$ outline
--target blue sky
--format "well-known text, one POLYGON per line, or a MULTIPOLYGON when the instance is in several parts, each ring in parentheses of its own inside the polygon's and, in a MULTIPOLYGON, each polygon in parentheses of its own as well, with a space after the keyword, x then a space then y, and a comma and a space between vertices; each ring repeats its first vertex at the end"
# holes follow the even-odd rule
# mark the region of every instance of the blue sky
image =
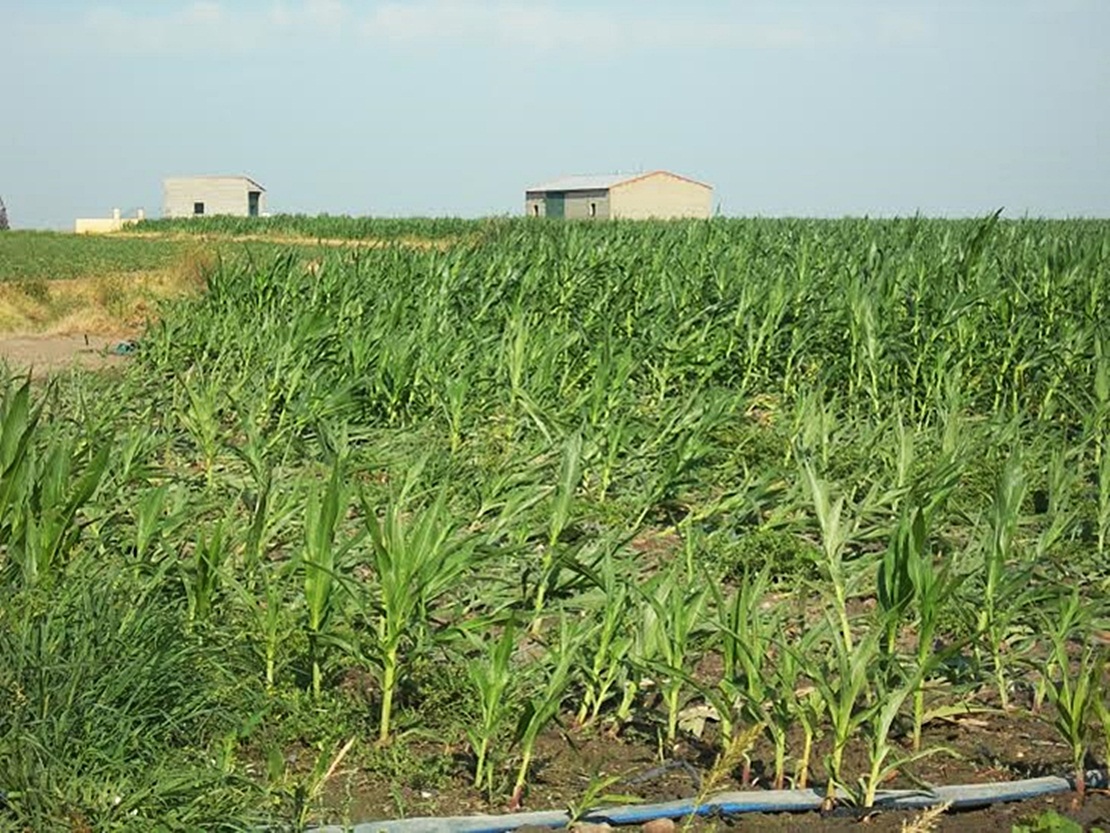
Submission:
POLYGON ((732 215, 975 215, 1004 207, 1008 216, 1110 216, 1110 1, 1100 0, 783 0, 777 2, 617 0, 184 0, 0 0, 0 45, 4 82, 0 111, 0 192, 17 227, 67 228, 77 216, 106 216, 113 207, 160 214, 162 177, 198 173, 247 173, 266 186, 271 211, 463 216, 520 213, 525 186, 565 174, 668 169, 712 183, 721 212, 732 215))

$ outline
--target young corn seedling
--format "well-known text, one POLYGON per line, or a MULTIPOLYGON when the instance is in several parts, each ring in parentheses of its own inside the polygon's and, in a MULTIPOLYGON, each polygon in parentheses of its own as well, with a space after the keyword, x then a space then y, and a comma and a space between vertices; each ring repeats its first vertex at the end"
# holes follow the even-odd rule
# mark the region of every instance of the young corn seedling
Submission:
POLYGON ((835 806, 837 786, 843 786, 842 764, 845 748, 867 716, 866 710, 862 708, 863 700, 869 689, 871 667, 880 655, 880 635, 878 630, 871 630, 849 648, 840 638, 834 638, 829 649, 831 656, 825 658, 820 669, 815 669, 815 684, 825 704, 833 735, 833 746, 825 761, 829 777, 824 803, 826 810, 835 806))
POLYGON ((1019 454, 1015 451, 1008 459, 996 485, 994 500, 989 515, 990 536, 984 554, 984 585, 983 604, 978 617, 978 632, 988 639, 995 679, 1002 708, 1008 708, 1009 700, 1006 647, 1015 606, 1013 597, 1008 597, 1006 591, 1016 586, 1009 563, 1014 554, 1014 539, 1017 529, 1026 483, 1019 454))
POLYGON ((198 533, 191 562, 181 568, 183 582, 188 602, 188 620, 190 624, 207 622, 217 596, 223 584, 224 563, 228 552, 226 537, 226 519, 221 519, 198 533))
POLYGON ((519 745, 521 752, 521 759, 509 806, 510 811, 519 810, 522 805, 525 789, 535 750, 535 745, 541 731, 556 718, 567 690, 572 680, 571 670, 576 652, 580 644, 580 636, 572 628, 567 618, 564 614, 560 619, 559 644, 548 658, 550 663, 537 693, 528 699, 518 722, 515 734, 515 743, 519 745))
POLYGON ((906 765, 922 758, 948 750, 939 747, 916 751, 907 755, 892 755, 899 748, 889 740, 894 723, 907 697, 921 688, 922 674, 919 668, 915 673, 904 679, 892 688, 881 683, 873 704, 865 709, 859 719, 863 730, 867 737, 869 768, 867 774, 861 780, 861 805, 865 808, 873 808, 879 787, 895 772, 906 765))
POLYGON ((628 620, 631 607, 631 593, 627 584, 616 575, 612 557, 604 559, 599 573, 603 578, 600 620, 590 633, 587 651, 592 654, 582 668, 585 689, 576 719, 576 725, 583 727, 596 721, 603 707, 614 694, 614 690, 625 676, 628 656, 633 644, 633 636, 629 633, 628 620))
POLYGON ((99 485, 107 466, 111 447, 107 440, 79 474, 73 470, 79 453, 69 441, 57 440, 44 458, 30 458, 26 473, 30 475, 28 492, 23 503, 21 528, 9 546, 13 560, 21 565, 25 586, 51 582, 57 577, 80 534, 76 518, 77 512, 86 505, 99 485))
POLYGON ((842 519, 845 501, 843 495, 831 500, 829 484, 818 477, 811 461, 807 460, 803 462, 803 471, 821 531, 824 577, 832 587, 834 609, 840 637, 846 655, 852 655, 854 642, 847 609, 849 591, 848 580, 843 561, 843 554, 845 547, 857 528, 858 521, 849 523, 842 519))
POLYGON ((821 735, 826 709, 826 703, 819 690, 813 684, 801 686, 795 690, 796 702, 796 716, 803 733, 802 751, 795 763, 794 780, 794 789, 807 789, 814 742, 821 735))
POLYGON ((312 491, 305 512, 304 543, 300 558, 307 615, 307 630, 309 654, 312 670, 311 690, 315 697, 320 697, 322 682, 322 652, 337 605, 337 596, 341 586, 338 575, 339 557, 336 541, 341 508, 347 505, 342 483, 342 465, 337 461, 322 495, 318 488, 312 491))
POLYGON ((1085 798, 1086 780, 1084 764, 1089 746, 1090 722, 1093 713, 1097 713, 1096 703, 1105 699, 1103 680, 1105 655, 1088 642, 1083 645, 1077 662, 1073 661, 1069 648, 1074 624, 1078 621, 1081 601, 1076 590, 1066 603, 1056 624, 1046 620, 1045 625, 1051 641, 1051 654, 1055 671, 1050 668, 1044 672, 1047 696, 1054 709, 1053 726, 1069 747, 1076 789, 1075 804, 1082 804, 1085 798))
POLYGON ((808 690, 799 688, 802 684, 803 666, 796 652, 776 647, 772 648, 773 658, 766 664, 771 683, 768 687, 771 694, 763 707, 769 735, 774 747, 773 789, 784 789, 786 779, 787 741, 790 731, 796 723, 802 723, 804 743, 808 740, 809 748, 803 750, 807 765, 813 739, 806 732, 804 720, 801 713, 805 707, 803 701, 808 695, 808 690))
POLYGON ((460 535, 448 511, 445 491, 441 489, 431 504, 421 510, 411 511, 408 505, 408 495, 419 471, 412 471, 405 485, 380 516, 362 495, 363 517, 370 540, 370 560, 376 579, 368 606, 375 636, 374 659, 379 668, 382 697, 379 724, 379 742, 386 743, 391 737, 394 698, 401 680, 403 647, 415 640, 427 625, 433 606, 447 593, 455 588, 463 575, 476 566, 477 558, 475 537, 460 535))
MULTIPOLYGON (((1110 699, 1110 693, 1106 689, 1105 685, 1100 685, 1099 695, 1093 698, 1093 707, 1100 731, 1103 748, 1103 759, 1104 767, 1110 767, 1110 699)), ((1105 669, 1110 660, 1110 656, 1104 648, 1100 653, 1097 663, 1100 668, 1105 669)))
POLYGON ((206 489, 211 490, 214 484, 215 463, 221 447, 221 411, 227 395, 223 380, 212 374, 200 379, 191 374, 180 379, 188 400, 179 412, 179 418, 191 436, 202 456, 206 489))
MULTIPOLYGON (((769 570, 765 569, 753 576, 746 573, 731 598, 725 599, 714 582, 707 582, 716 601, 717 620, 714 624, 723 665, 719 686, 724 702, 718 703, 718 710, 721 715, 723 738, 731 738, 732 713, 738 706, 750 722, 763 724, 776 747, 776 764, 785 760, 785 731, 765 714, 765 706, 770 702, 775 709, 775 698, 768 683, 765 663, 773 644, 773 636, 780 623, 775 616, 766 613, 760 608, 769 586, 769 570)), ((750 763, 746 762, 742 776, 743 785, 750 783, 750 763)))
POLYGON ((655 607, 644 596, 651 589, 636 587, 641 602, 633 608, 632 642, 628 654, 629 668, 623 687, 621 699, 616 711, 616 721, 618 725, 626 724, 632 720, 634 705, 637 697, 644 688, 654 685, 654 668, 660 663, 659 628, 657 624, 657 615, 655 607))
MULTIPOLYGON (((914 577, 915 601, 918 610, 915 655, 915 664, 918 671, 918 686, 913 696, 913 751, 921 749, 922 729, 930 716, 925 707, 925 694, 929 677, 941 660, 934 648, 940 622, 947 605, 964 579, 954 573, 947 562, 941 566, 934 565, 929 558, 920 558, 913 567, 914 577)), ((962 706, 942 707, 938 711, 934 711, 932 716, 942 716, 947 710, 966 711, 962 706)), ((959 651, 964 643, 956 643, 945 650, 945 655, 959 651)))
POLYGON ((474 788, 485 788, 488 795, 492 797, 494 786, 494 769, 489 760, 490 745, 495 741, 502 727, 509 708, 507 697, 512 681, 512 658, 516 643, 514 622, 509 621, 505 626, 500 637, 483 660, 468 663, 468 674, 472 685, 478 696, 480 712, 480 719, 477 725, 468 729, 468 736, 475 759, 474 788))
POLYGON ((926 544, 925 514, 918 510, 912 513, 903 512, 890 541, 880 560, 876 594, 881 618, 885 631, 883 648, 887 658, 894 658, 897 638, 916 593, 914 578, 920 574, 920 564, 926 544))
POLYGON ((274 492, 269 468, 258 471, 258 490, 253 497, 251 520, 243 544, 243 559, 245 574, 242 578, 230 575, 229 580, 254 629, 254 637, 260 646, 267 689, 272 690, 275 684, 279 651, 293 628, 286 602, 287 594, 299 565, 295 559, 272 560, 265 557, 273 539, 280 529, 288 523, 298 509, 291 498, 274 492))
POLYGON ((659 662, 654 664, 661 677, 660 689, 667 713, 666 740, 673 744, 677 737, 679 712, 682 706, 682 691, 687 678, 685 671, 690 666, 691 638, 700 624, 708 595, 708 586, 693 587, 690 581, 679 578, 678 561, 671 569, 660 577, 644 595, 654 614, 649 624, 654 634, 659 653, 659 662))
POLYGON ((539 632, 547 594, 553 585, 557 583, 562 564, 557 556, 560 539, 569 522, 575 493, 581 480, 582 436, 575 433, 565 444, 551 512, 546 543, 543 550, 538 580, 535 591, 532 631, 533 636, 539 632))

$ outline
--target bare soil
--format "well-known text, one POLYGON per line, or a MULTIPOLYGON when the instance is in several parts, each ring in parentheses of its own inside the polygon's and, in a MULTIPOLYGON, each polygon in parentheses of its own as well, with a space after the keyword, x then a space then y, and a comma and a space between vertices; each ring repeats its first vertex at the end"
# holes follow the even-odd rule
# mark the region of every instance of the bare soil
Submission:
POLYGON ((114 354, 113 350, 125 338, 91 334, 27 334, 0 336, 0 362, 6 363, 11 370, 22 373, 30 371, 34 375, 47 374, 75 367, 90 369, 103 369, 121 365, 128 361, 128 356, 114 354))
MULTIPOLYGON (((540 739, 537 760, 522 810, 564 810, 582 798, 593 780, 604 774, 622 778, 605 792, 634 796, 647 803, 696 798, 715 761, 715 748, 711 743, 688 737, 667 754, 667 764, 660 764, 660 748, 649 727, 628 727, 617 738, 598 731, 553 730, 540 739)), ((884 786, 892 789, 1005 781, 1049 775, 1068 775, 1068 752, 1045 721, 1020 710, 1005 714, 976 715, 960 721, 935 723, 927 728, 924 745, 951 750, 906 766, 884 786)), ((351 763, 335 775, 326 788, 327 820, 351 823, 403 817, 463 815, 506 812, 504 795, 491 803, 469 784, 470 761, 464 744, 429 743, 408 745, 415 764, 405 772, 385 773, 371 763, 351 763)), ((1080 823, 1085 829, 1100 827, 1110 830, 1110 793, 1091 789, 1083 806, 1073 806, 1074 795, 1069 793, 1034 800, 947 813, 926 826, 912 827, 922 811, 866 811, 846 806, 828 814, 750 814, 694 820, 691 830, 865 830, 1010 831, 1013 825, 1051 809, 1080 823)), ((769 789, 767 773, 773 759, 771 746, 762 740, 752 752, 752 784, 741 785, 739 769, 729 774, 711 792, 769 789)), ((850 746, 844 762, 847 773, 861 773, 867 764, 862 743, 850 746)), ((810 787, 821 787, 823 747, 816 750, 810 787)))

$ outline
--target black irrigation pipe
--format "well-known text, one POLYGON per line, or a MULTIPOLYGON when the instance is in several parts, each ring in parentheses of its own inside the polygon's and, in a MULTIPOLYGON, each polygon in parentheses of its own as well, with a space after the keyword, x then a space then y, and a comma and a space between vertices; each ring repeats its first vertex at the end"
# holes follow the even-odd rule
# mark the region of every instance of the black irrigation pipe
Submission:
MULTIPOLYGON (((825 799, 822 789, 735 792, 721 793, 699 804, 694 799, 595 810, 583 817, 582 822, 633 825, 666 818, 674 819, 692 816, 724 816, 747 813, 807 812, 820 810, 825 799)), ((1074 790, 1075 779, 1050 776, 1006 782, 945 786, 920 790, 891 790, 878 792, 874 806, 875 810, 910 810, 948 804, 952 809, 967 810, 999 803, 1020 801, 1074 790)), ((524 826, 565 827, 571 819, 565 811, 548 811, 495 815, 482 815, 401 819, 360 823, 351 827, 329 826, 313 828, 313 833, 456 833, 504 833, 524 826)), ((1107 788, 1108 772, 1100 770, 1091 770, 1086 773, 1086 785, 1091 788, 1107 788)))

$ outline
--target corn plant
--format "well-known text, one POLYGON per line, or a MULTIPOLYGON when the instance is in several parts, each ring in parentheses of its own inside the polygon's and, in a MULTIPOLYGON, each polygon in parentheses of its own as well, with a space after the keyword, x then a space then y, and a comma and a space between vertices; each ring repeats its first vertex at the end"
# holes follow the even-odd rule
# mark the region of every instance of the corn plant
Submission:
POLYGON ((580 637, 564 614, 559 622, 559 643, 551 650, 538 691, 526 700, 514 734, 514 743, 520 747, 521 758, 509 806, 510 811, 521 808, 538 736, 557 716, 565 694, 572 680, 571 670, 575 653, 579 646, 580 637))
POLYGON ((402 649, 413 642, 427 625, 432 607, 454 588, 461 577, 477 563, 476 538, 459 533, 448 510, 446 491, 441 489, 431 503, 423 509, 413 510, 409 505, 409 494, 415 482, 415 472, 380 515, 362 494, 363 520, 369 536, 369 561, 376 579, 366 602, 373 629, 373 660, 379 669, 382 697, 379 721, 379 742, 387 742, 391 736, 394 699, 403 673, 402 649))
POLYGON ((299 571, 306 569, 293 558, 268 558, 267 553, 279 529, 289 523, 298 510, 291 494, 281 498, 274 494, 271 471, 264 467, 256 472, 258 488, 251 501, 251 521, 242 542, 244 574, 228 576, 229 581, 254 630, 253 636, 260 648, 267 691, 273 690, 276 679, 279 652, 293 628, 286 601, 299 571))
POLYGON ((648 666, 660 675, 660 689, 666 712, 666 740, 672 744, 677 738, 679 713, 682 705, 682 693, 687 680, 686 669, 691 667, 694 634, 699 629, 709 593, 706 586, 695 587, 693 579, 680 575, 678 561, 670 570, 661 574, 643 592, 644 601, 651 609, 647 613, 646 626, 653 635, 659 659, 648 666))
POLYGON ((628 620, 632 605, 632 593, 624 577, 617 574, 613 557, 603 559, 599 574, 602 578, 600 620, 590 631, 584 647, 587 661, 580 665, 584 688, 582 700, 575 721, 580 728, 596 721, 602 709, 614 695, 616 689, 626 675, 628 658, 634 640, 628 629, 628 620))
POLYGON ((832 747, 825 761, 828 778, 824 805, 829 809, 835 804, 837 787, 843 785, 842 764, 844 750, 868 715, 863 702, 869 691, 872 664, 880 657, 880 633, 875 629, 867 632, 849 647, 841 638, 832 638, 827 654, 814 671, 814 683, 823 701, 832 732, 832 747))
POLYGON ((805 789, 807 785, 815 740, 821 735, 824 716, 827 709, 827 702, 819 689, 811 683, 801 685, 795 689, 795 712, 797 720, 801 727, 803 735, 802 749, 795 763, 793 787, 797 789, 805 789))
POLYGON ((859 522, 848 522, 842 519, 845 502, 843 495, 832 500, 830 484, 818 477, 812 462, 803 461, 802 469, 820 528, 823 557, 821 564, 826 579, 831 586, 833 605, 842 644, 846 655, 852 655, 854 641, 847 609, 849 591, 849 581, 843 560, 844 550, 859 522))
MULTIPOLYGON (((768 702, 772 710, 782 705, 771 692, 773 684, 768 677, 768 656, 772 650, 774 634, 781 623, 775 616, 766 614, 761 607, 769 586, 769 571, 765 569, 754 575, 746 573, 732 596, 726 599, 714 582, 708 583, 715 600, 716 619, 713 624, 723 665, 721 678, 718 684, 721 695, 716 701, 722 724, 722 737, 727 741, 732 738, 734 724, 738 718, 746 718, 748 722, 761 724, 770 735, 776 749, 776 782, 781 774, 785 758, 785 727, 764 714, 768 702)), ((750 780, 750 762, 746 760, 741 782, 746 785, 750 780)))
MULTIPOLYGON (((1093 697, 1093 708, 1097 721, 1103 746, 1102 752, 1104 765, 1110 766, 1110 700, 1104 691, 1102 696, 1093 697)), ((1104 667, 1110 659, 1104 656, 1099 663, 1104 667)))
POLYGON ((507 700, 513 677, 512 659, 516 643, 515 624, 510 621, 505 625, 501 635, 483 659, 468 664, 469 679, 477 695, 480 712, 478 724, 468 729, 467 734, 475 760, 474 787, 479 788, 485 787, 487 794, 492 796, 494 785, 494 768, 489 761, 490 749, 502 728, 508 713, 510 705, 507 700))
POLYGON ((184 406, 179 412, 179 417, 195 443, 202 456, 206 487, 211 490, 214 484, 214 466, 220 450, 221 410, 228 395, 221 379, 210 375, 206 377, 188 376, 182 377, 181 384, 186 396, 184 406))
POLYGON ((227 520, 221 518, 198 532, 195 542, 191 559, 180 567, 182 580, 188 603, 188 619, 190 623, 205 623, 210 616, 218 596, 224 585, 225 563, 229 549, 227 538, 227 520))
POLYGON ((576 433, 565 444, 557 483, 555 488, 546 540, 542 553, 534 600, 533 635, 539 631, 546 598, 553 585, 557 583, 561 565, 558 553, 560 538, 569 523, 571 509, 576 491, 581 479, 582 436, 576 433))
MULTIPOLYGON (((336 541, 341 510, 346 504, 341 463, 337 462, 332 468, 331 476, 322 494, 318 488, 311 492, 305 511, 303 548, 299 559, 306 609, 306 627, 312 672, 311 689, 314 696, 320 697, 322 682, 322 654, 332 620, 337 612, 338 596, 342 589, 338 573, 341 553, 336 541)), ((267 599, 267 616, 277 617, 277 610, 268 608, 271 599, 267 599)), ((275 629, 272 622, 267 621, 267 634, 273 633, 275 629)), ((268 677, 272 680, 272 672, 268 655, 267 662, 268 677)))
POLYGON ((948 751, 941 747, 915 751, 909 754, 895 754, 899 747, 891 742, 891 733, 894 723, 905 701, 910 694, 921 690, 923 672, 919 669, 892 686, 881 684, 874 701, 858 719, 867 738, 869 768, 861 783, 862 807, 867 808, 874 806, 878 788, 892 773, 905 766, 924 757, 948 751))
POLYGON ((1082 602, 1077 591, 1073 591, 1055 619, 1044 621, 1051 644, 1052 665, 1043 672, 1048 698, 1054 709, 1053 726, 1069 748, 1076 789, 1076 803, 1082 803, 1085 797, 1086 778, 1084 765, 1090 743, 1090 720, 1099 708, 1096 704, 1105 700, 1106 694, 1103 678, 1106 661, 1106 654, 1088 642, 1083 645, 1077 662, 1073 662, 1069 648, 1075 627, 1080 618, 1082 602))
POLYGON ((989 538, 984 553, 984 570, 983 605, 978 615, 978 630, 988 641, 999 698, 1004 709, 1009 706, 1009 686, 1006 671, 1006 648, 1009 627, 1017 607, 1014 597, 1006 592, 1017 585, 1009 563, 1014 555, 1014 541, 1026 486, 1020 455, 1014 452, 1007 460, 996 486, 994 499, 989 515, 989 538))

